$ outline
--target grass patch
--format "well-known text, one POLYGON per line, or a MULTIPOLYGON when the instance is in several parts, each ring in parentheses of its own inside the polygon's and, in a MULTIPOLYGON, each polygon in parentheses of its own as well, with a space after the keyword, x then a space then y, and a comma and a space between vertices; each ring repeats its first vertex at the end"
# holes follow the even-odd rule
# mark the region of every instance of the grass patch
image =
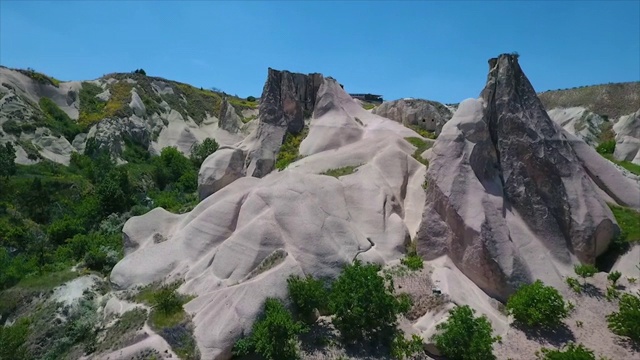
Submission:
POLYGON ((334 169, 330 169, 325 172, 324 172, 320 175, 323 175, 332 176, 336 178, 343 176, 349 175, 354 173, 358 167, 362 166, 360 165, 356 165, 358 166, 348 166, 334 169))
POLYGON ((245 123, 245 124, 259 117, 257 115, 253 115, 251 116, 250 116, 246 118, 243 117, 241 118, 243 123, 245 123))
POLYGON ((202 123, 207 116, 207 114, 213 116, 219 116, 221 109, 222 100, 219 94, 208 90, 201 90, 186 84, 178 83, 175 85, 179 91, 185 98, 187 102, 181 101, 175 104, 175 99, 174 97, 173 102, 167 101, 171 107, 177 110, 183 108, 190 117, 198 124, 202 123))
POLYGON ((78 272, 73 272, 69 270, 65 270, 61 271, 48 273, 36 276, 23 278, 16 286, 25 289, 36 291, 48 291, 64 283, 76 278, 80 275, 78 272))
POLYGON ((238 110, 249 109, 255 109, 258 107, 258 103, 255 101, 252 102, 245 99, 242 99, 234 97, 229 97, 228 100, 231 105, 236 109, 238 110))
POLYGON ((422 158, 421 154, 425 151, 430 148, 432 144, 425 141, 419 138, 415 137, 408 137, 404 139, 417 148, 412 155, 412 157, 421 163, 428 167, 429 163, 427 159, 422 158))
POLYGON ((177 293, 176 290, 181 283, 178 282, 167 285, 161 286, 156 283, 150 285, 140 290, 134 299, 137 302, 146 304, 152 308, 149 318, 149 325, 154 329, 159 330, 179 325, 189 319, 182 306, 194 297, 177 293))
POLYGON ((434 132, 423 129, 418 126, 414 125, 408 125, 406 126, 420 135, 420 136, 431 139, 435 139, 438 137, 437 136, 434 132))
POLYGON ((295 135, 288 133, 286 133, 284 141, 277 155, 275 167, 279 170, 283 170, 291 163, 299 159, 300 159, 299 152, 299 147, 301 143, 308 134, 308 129, 306 126, 300 133, 295 135))
POLYGON ((80 102, 79 107, 79 116, 78 121, 83 127, 88 127, 102 119, 103 110, 107 103, 99 99, 96 96, 104 91, 101 87, 89 82, 83 82, 79 94, 79 98, 80 102))
POLYGON ((635 164, 628 161, 621 161, 614 159, 612 154, 600 154, 604 157, 614 163, 622 167, 632 173, 636 175, 640 176, 640 165, 635 164))
POLYGON ((628 242, 640 242, 640 213, 632 209, 624 207, 613 205, 609 205, 620 227, 622 232, 620 236, 622 239, 628 242))
POLYGON ((366 110, 370 110, 376 107, 376 105, 371 103, 362 103, 362 107, 366 110))
POLYGON ((44 84, 48 84, 52 85, 58 88, 61 82, 61 81, 55 78, 36 71, 32 69, 25 69, 27 70, 20 69, 18 71, 34 80, 39 83, 44 84))

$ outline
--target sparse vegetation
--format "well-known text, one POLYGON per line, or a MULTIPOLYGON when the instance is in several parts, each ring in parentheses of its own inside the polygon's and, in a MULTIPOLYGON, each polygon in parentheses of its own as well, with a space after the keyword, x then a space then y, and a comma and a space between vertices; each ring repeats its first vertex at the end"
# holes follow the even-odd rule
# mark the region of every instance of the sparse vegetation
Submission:
POLYGON ((596 360, 596 358, 593 351, 585 347, 581 344, 576 346, 575 343, 570 342, 562 349, 551 349, 543 348, 539 351, 536 352, 537 359, 540 360, 596 360))
POLYGON ((414 146, 417 147, 413 154, 413 158, 428 167, 429 164, 427 159, 422 158, 421 154, 425 151, 431 147, 431 144, 419 138, 413 137, 408 137, 404 139, 406 140, 414 146))
POLYGON ((566 280, 567 285, 572 289, 575 293, 580 294, 582 290, 582 286, 581 285, 576 278, 571 277, 567 277, 566 280))
POLYGON ((364 102, 363 101, 362 106, 365 110, 370 110, 376 107, 376 105, 371 103, 364 102))
POLYGON ((618 311, 607 315, 608 326, 611 331, 618 335, 627 337, 637 342, 640 342, 640 293, 636 295, 625 293, 620 296, 618 311))
POLYGON ((416 125, 408 125, 407 127, 414 131, 424 138, 435 139, 437 138, 437 135, 433 132, 422 128, 416 125))
POLYGON ((59 88, 61 81, 57 79, 39 72, 35 71, 34 69, 28 68, 26 70, 20 69, 18 71, 27 76, 31 78, 37 82, 43 84, 49 84, 59 88))
POLYGON ((545 286, 539 279, 531 284, 521 286, 508 300, 506 307, 509 314, 513 316, 517 322, 530 326, 538 326, 544 328, 553 328, 559 326, 564 318, 568 317, 568 310, 563 298, 557 290, 550 286, 545 286))
POLYGON ((102 119, 103 110, 107 103, 99 99, 96 96, 104 91, 101 87, 90 82, 83 82, 79 94, 79 98, 80 102, 78 123, 86 128, 102 119))
POLYGON ((279 170, 283 170, 291 163, 299 159, 299 147, 301 143, 308 134, 308 128, 305 127, 300 133, 295 135, 287 132, 284 139, 283 143, 277 155, 276 160, 275 167, 279 170))
POLYGON ((617 282, 621 277, 622 276, 621 272, 617 271, 612 271, 614 272, 610 272, 607 276, 607 279, 610 281, 613 286, 615 286, 617 282))
POLYGON ((355 166, 348 166, 334 169, 330 169, 322 173, 322 175, 332 176, 336 178, 352 174, 357 171, 356 169, 362 165, 359 165, 355 166))
POLYGON ((596 273, 598 272, 598 269, 594 266, 590 264, 581 264, 579 265, 575 265, 574 268, 575 273, 579 276, 583 278, 583 282, 586 283, 586 278, 591 277, 596 273))
POLYGON ((219 147, 218 143, 214 139, 210 138, 206 138, 201 144, 195 143, 194 144, 191 149, 191 153, 190 158, 195 167, 199 169, 201 165, 207 157, 215 152, 219 147))
POLYGON ((615 139, 611 139, 600 143, 597 147, 596 149, 598 153, 603 154, 613 154, 615 150, 616 143, 615 139))
POLYGON ((640 213, 630 208, 622 207, 614 205, 609 205, 609 206, 615 217, 617 222, 621 229, 620 239, 629 243, 640 242, 640 213))
POLYGON ((401 260, 401 263, 406 266, 411 270, 419 270, 423 268, 423 259, 418 255, 415 247, 415 243, 412 243, 409 247, 407 254, 405 258, 401 260))
POLYGON ((74 121, 50 99, 46 97, 41 97, 39 103, 40 108, 47 118, 46 123, 47 127, 58 133, 63 135, 68 140, 71 142, 77 134, 83 132, 83 129, 74 121))
POLYGON ((457 306, 449 311, 449 318, 444 322, 437 325, 438 333, 433 336, 433 341, 442 354, 448 358, 454 360, 489 359, 495 359, 492 350, 493 343, 498 339, 492 337, 492 330, 490 322, 484 315, 480 317, 474 317, 475 310, 466 305, 464 306, 457 306))
POLYGON ((612 154, 603 154, 603 157, 627 170, 628 171, 636 175, 640 175, 640 165, 638 165, 628 161, 621 161, 614 159, 612 154))

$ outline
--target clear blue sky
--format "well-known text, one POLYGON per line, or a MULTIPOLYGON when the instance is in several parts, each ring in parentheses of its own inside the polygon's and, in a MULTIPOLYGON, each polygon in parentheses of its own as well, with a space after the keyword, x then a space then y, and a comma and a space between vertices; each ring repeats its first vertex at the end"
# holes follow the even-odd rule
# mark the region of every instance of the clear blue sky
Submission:
POLYGON ((351 92, 380 93, 387 99, 418 97, 449 103, 477 96, 484 85, 488 69, 487 60, 501 52, 520 52, 520 63, 537 91, 602 83, 640 80, 640 1, 564 2, 540 1, 461 2, 376 1, 332 2, 288 1, 284 2, 150 1, 57 1, 47 2, 1 0, 0 5, 0 64, 10 67, 32 68, 63 80, 93 79, 111 72, 126 72, 143 67, 147 74, 184 82, 201 87, 217 87, 231 94, 259 96, 269 67, 300 72, 319 72, 337 79, 351 92))

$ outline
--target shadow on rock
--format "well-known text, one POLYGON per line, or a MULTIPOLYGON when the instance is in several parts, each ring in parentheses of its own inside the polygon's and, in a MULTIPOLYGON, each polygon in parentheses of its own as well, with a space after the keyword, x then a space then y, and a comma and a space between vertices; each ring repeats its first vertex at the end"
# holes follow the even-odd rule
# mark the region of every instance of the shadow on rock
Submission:
POLYGON ((625 337, 618 337, 620 338, 616 339, 616 343, 621 346, 626 348, 631 349, 636 352, 640 352, 640 342, 632 340, 632 339, 625 337))
POLYGON ((551 345, 560 347, 569 342, 575 342, 575 336, 569 327, 564 323, 555 328, 530 327, 524 324, 516 323, 513 325, 524 333, 528 339, 536 341, 540 343, 547 343, 551 345))
POLYGON ((583 293, 590 297, 594 297, 600 299, 604 297, 604 295, 602 291, 597 287, 591 284, 587 283, 583 285, 583 290, 582 288, 583 293))

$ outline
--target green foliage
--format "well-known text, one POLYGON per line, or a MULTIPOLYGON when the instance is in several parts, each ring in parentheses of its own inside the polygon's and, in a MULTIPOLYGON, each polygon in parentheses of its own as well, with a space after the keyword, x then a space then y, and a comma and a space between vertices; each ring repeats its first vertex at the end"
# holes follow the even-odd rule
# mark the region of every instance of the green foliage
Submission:
POLYGON ((424 138, 435 139, 437 138, 436 134, 433 132, 422 128, 416 125, 408 125, 407 127, 414 131, 424 138))
POLYGON ((495 340, 492 336, 492 330, 491 325, 486 316, 476 317, 474 315, 475 311, 466 305, 464 306, 458 306, 449 311, 449 318, 443 323, 437 325, 438 333, 433 336, 433 341, 442 354, 453 360, 475 360, 496 359, 492 352, 492 345, 495 340))
POLYGON ((612 271, 614 272, 610 272, 607 276, 607 278, 611 283, 613 285, 615 285, 622 275, 621 272, 617 271, 612 271))
POLYGON ((370 110, 376 107, 376 105, 375 104, 363 102, 362 105, 362 107, 366 110, 370 110))
POLYGON ((195 167, 199 169, 202 164, 207 157, 215 152, 219 147, 219 146, 215 139, 210 138, 206 138, 201 144, 194 143, 191 149, 190 159, 195 167))
POLYGON ((49 84, 58 87, 61 82, 61 81, 55 78, 46 75, 42 73, 38 72, 33 69, 29 68, 25 69, 27 70, 21 70, 23 69, 18 70, 18 71, 31 78, 39 83, 44 84, 49 84))
POLYGON ((289 295, 297 311, 304 316, 308 316, 312 314, 315 309, 321 311, 326 309, 328 305, 328 299, 329 293, 323 281, 309 276, 305 278, 301 278, 297 276, 291 276, 287 281, 289 295))
POLYGON ((128 162, 132 163, 141 164, 146 163, 150 160, 151 156, 147 149, 132 140, 128 138, 124 138, 125 147, 121 157, 128 162))
POLYGON ((16 159, 16 150, 9 141, 3 145, 5 146, 0 146, 0 177, 4 177, 6 179, 10 176, 15 174, 16 170, 15 157, 16 159))
POLYGON ((190 160, 183 155, 176 147, 166 147, 161 152, 161 156, 152 158, 152 163, 155 167, 155 180, 161 190, 163 190, 170 186, 184 192, 192 192, 196 190, 197 186, 197 172, 190 160))
POLYGON ((554 288, 550 286, 546 286, 539 280, 531 284, 521 286, 508 300, 506 307, 509 314, 513 315, 516 321, 529 326, 539 326, 545 328, 551 328, 559 326, 564 318, 568 316, 567 308, 563 299, 559 292, 554 288))
POLYGON ((306 330, 303 324, 294 321, 291 315, 280 301, 269 297, 265 302, 264 315, 254 324, 251 335, 238 341, 234 347, 234 355, 244 355, 254 352, 266 359, 271 360, 275 360, 298 359, 298 353, 296 342, 297 336, 306 330))
POLYGON ((26 343, 29 333, 30 322, 28 318, 22 318, 9 326, 0 326, 0 359, 25 360, 31 359, 26 343))
POLYGON ((174 286, 162 286, 153 296, 154 310, 158 311, 166 315, 169 315, 179 311, 182 309, 182 301, 180 297, 177 293, 174 286))
POLYGON ((256 102, 257 99, 253 96, 248 96, 246 100, 249 102, 256 102))
POLYGON ((16 136, 20 136, 22 130, 20 126, 15 120, 8 120, 3 123, 2 128, 4 132, 8 134, 12 134, 16 136))
POLYGON ((570 342, 561 350, 543 348, 538 352, 536 352, 536 355, 539 360, 597 360, 592 350, 589 349, 580 344, 576 346, 574 343, 570 342))
POLYGON ((245 100, 235 97, 229 97, 228 100, 231 105, 237 110, 240 111, 246 109, 253 109, 257 108, 258 105, 256 101, 255 97, 249 97, 245 100), (250 100, 250 98, 253 98, 253 101, 250 100))
POLYGON ((630 208, 623 207, 612 205, 609 206, 615 217, 617 222, 621 229, 620 239, 629 243, 640 242, 640 212, 634 210, 630 208))
POLYGON ((572 289, 575 293, 580 294, 582 290, 582 288, 578 280, 572 277, 567 277, 566 280, 567 285, 572 289))
POLYGON ((396 315, 399 311, 399 302, 393 295, 393 284, 387 285, 384 278, 378 275, 379 267, 372 264, 363 265, 360 261, 356 260, 353 264, 346 267, 338 278, 332 285, 329 307, 334 316, 333 324, 341 333, 344 340, 348 342, 367 340, 374 342, 390 342, 396 322, 396 315))
POLYGON ((306 127, 298 134, 294 135, 287 132, 284 139, 283 143, 277 155, 275 167, 279 170, 283 170, 291 163, 299 159, 299 147, 301 143, 308 134, 308 130, 306 127))
POLYGON ((74 121, 50 99, 46 97, 42 97, 39 101, 39 105, 46 117, 46 126, 55 132, 63 135, 68 140, 72 142, 75 136, 83 131, 82 127, 74 121))
POLYGON ((605 296, 607 300, 611 302, 612 301, 619 298, 620 294, 620 290, 619 292, 614 286, 608 286, 607 289, 605 296))
POLYGON ((86 128, 104 118, 103 113, 106 104, 107 103, 95 97, 104 91, 101 87, 89 82, 83 82, 79 94, 80 105, 79 110, 79 116, 78 123, 86 128))
POLYGON ((607 315, 608 328, 617 335, 628 337, 636 342, 640 342, 640 293, 636 295, 625 293, 620 296, 618 311, 607 315))
MULTIPOLYGON (((222 100, 220 95, 211 91, 198 89, 189 85, 180 83, 176 83, 177 96, 182 95, 186 98, 186 103, 179 98, 175 101, 167 101, 172 108, 177 110, 184 108, 187 115, 191 117, 198 125, 209 115, 216 116, 220 115, 222 100)), ((165 96, 163 99, 168 100, 170 97, 165 96)))
POLYGON ((404 259, 401 260, 401 263, 406 266, 410 269, 416 271, 414 270, 419 270, 423 268, 423 260, 417 253, 415 247, 415 243, 413 243, 409 248, 407 255, 404 259))
POLYGON ((603 142, 599 144, 596 148, 597 152, 601 154, 613 154, 615 150, 616 143, 615 139, 611 139, 603 142))
POLYGON ((131 185, 126 170, 120 167, 121 168, 114 168, 110 171, 107 174, 97 187, 96 194, 103 214, 108 215, 114 213, 124 212, 133 205, 132 192, 131 185))
POLYGON ((391 348, 390 352, 393 359, 403 360, 404 359, 408 359, 423 351, 423 345, 422 338, 414 333, 409 341, 405 338, 404 334, 398 333, 394 338, 391 344, 391 348))
POLYGON ((590 264, 581 264, 579 265, 575 265, 574 268, 575 273, 579 276, 583 278, 583 282, 584 280, 585 282, 587 277, 591 277, 596 273, 598 272, 598 269, 594 266, 590 264))
POLYGON ((332 176, 336 178, 337 178, 351 174, 353 174, 360 165, 356 166, 348 166, 334 169, 330 169, 321 174, 323 175, 332 176))

